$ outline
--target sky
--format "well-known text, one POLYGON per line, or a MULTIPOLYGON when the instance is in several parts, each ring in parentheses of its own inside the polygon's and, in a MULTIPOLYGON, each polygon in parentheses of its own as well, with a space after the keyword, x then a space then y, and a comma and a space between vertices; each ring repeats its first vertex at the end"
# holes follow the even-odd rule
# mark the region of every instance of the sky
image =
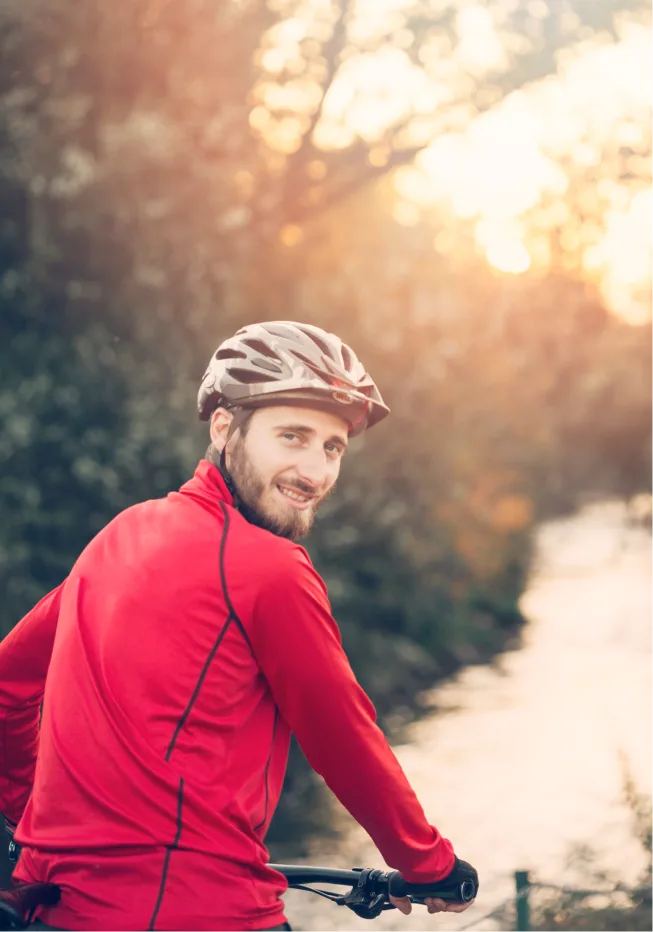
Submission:
MULTIPOLYGON (((407 51, 412 36, 401 28, 403 10, 411 0, 356 0, 348 38, 360 51, 344 61, 326 98, 315 140, 325 148, 344 148, 360 137, 373 147, 381 128, 401 120, 409 105, 415 117, 414 132, 430 142, 413 165, 396 173, 395 219, 406 225, 443 213, 472 225, 475 242, 493 268, 512 276, 547 267, 551 262, 549 228, 558 225, 562 230, 563 258, 569 268, 598 283, 609 308, 635 323, 650 317, 651 265, 651 24, 622 19, 617 43, 609 36, 590 36, 559 55, 557 74, 513 92, 480 116, 464 105, 450 106, 459 88, 494 68, 507 67, 509 55, 519 49, 520 37, 501 34, 485 6, 475 0, 456 0, 458 42, 453 48, 440 33, 424 49, 423 68, 411 61, 407 51), (626 163, 631 180, 620 182, 617 164, 621 146, 634 150, 626 163), (382 28, 390 28, 394 39, 377 50, 366 51, 382 28), (570 195, 564 163, 584 184, 570 195), (436 124, 440 112, 448 114, 446 130, 436 124)), ((272 74, 294 59, 302 42, 327 39, 330 0, 311 0, 308 16, 283 21, 263 63, 272 74)), ((314 105, 307 82, 297 81, 270 87, 268 106, 308 112, 314 105)), ((285 117, 276 124, 278 148, 291 152, 302 120, 285 117)), ((545 0, 529 0, 528 9, 536 19, 548 15, 545 0)), ((461 248, 455 239, 435 236, 434 249, 461 248)), ((269 121, 267 108, 257 107, 252 120, 269 121)))
MULTIPOLYGON (((645 150, 651 83, 651 30, 634 25, 625 29, 619 44, 601 44, 581 50, 556 78, 542 81, 527 89, 510 94, 498 107, 474 120, 465 132, 441 136, 417 159, 418 171, 399 180, 399 189, 407 199, 429 204, 447 203, 457 217, 474 219, 477 242, 484 248, 489 262, 498 269, 515 275, 527 271, 538 259, 528 251, 526 240, 527 214, 545 194, 563 200, 568 183, 556 160, 569 155, 580 166, 587 164, 591 169, 600 155, 601 144, 613 149, 621 143, 645 150), (615 140, 618 125, 624 139, 615 140)), ((652 205, 650 184, 618 185, 607 179, 598 183, 605 201, 603 236, 587 246, 582 257, 585 273, 597 279, 610 306, 629 320, 645 319, 651 312, 644 285, 651 277, 651 227, 652 205)))

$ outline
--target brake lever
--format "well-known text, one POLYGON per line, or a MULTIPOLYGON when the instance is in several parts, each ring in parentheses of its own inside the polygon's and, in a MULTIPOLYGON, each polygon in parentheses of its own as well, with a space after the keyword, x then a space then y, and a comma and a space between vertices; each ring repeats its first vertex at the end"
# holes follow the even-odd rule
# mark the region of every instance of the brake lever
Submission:
POLYGON ((383 871, 376 869, 363 869, 355 886, 348 893, 337 898, 335 902, 339 905, 345 905, 362 918, 369 919, 376 919, 385 908, 395 908, 388 904, 384 894, 371 894, 367 891, 368 881, 373 881, 378 877, 383 876, 383 871))
POLYGON ((367 905, 357 905, 346 903, 347 906, 360 917, 366 919, 376 919, 386 908, 395 908, 390 904, 386 904, 384 895, 380 894, 374 897, 367 905))

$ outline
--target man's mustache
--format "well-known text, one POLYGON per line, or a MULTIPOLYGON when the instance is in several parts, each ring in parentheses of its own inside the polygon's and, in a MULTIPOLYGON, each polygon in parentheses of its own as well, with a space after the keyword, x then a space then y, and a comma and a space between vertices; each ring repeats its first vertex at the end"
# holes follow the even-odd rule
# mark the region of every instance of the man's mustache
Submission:
POLYGON ((304 494, 312 496, 317 496, 319 493, 317 488, 300 480, 284 481, 281 484, 290 489, 296 489, 304 494))
POLYGON ((319 502, 320 504, 335 492, 337 483, 334 483, 332 487, 326 492, 320 492, 319 489, 301 480, 295 479, 288 481, 284 481, 280 483, 289 488, 296 489, 304 494, 319 498, 319 502))

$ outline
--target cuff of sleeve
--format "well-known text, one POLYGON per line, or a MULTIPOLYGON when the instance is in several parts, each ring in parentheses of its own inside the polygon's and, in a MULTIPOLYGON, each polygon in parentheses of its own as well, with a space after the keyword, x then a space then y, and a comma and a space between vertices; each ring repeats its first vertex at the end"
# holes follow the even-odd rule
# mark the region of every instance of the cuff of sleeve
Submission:
POLYGON ((417 869, 405 871, 401 871, 402 875, 407 882, 412 883, 424 883, 443 880, 450 874, 456 863, 456 857, 451 844, 447 839, 441 839, 444 849, 434 864, 432 858, 427 865, 427 861, 417 869))

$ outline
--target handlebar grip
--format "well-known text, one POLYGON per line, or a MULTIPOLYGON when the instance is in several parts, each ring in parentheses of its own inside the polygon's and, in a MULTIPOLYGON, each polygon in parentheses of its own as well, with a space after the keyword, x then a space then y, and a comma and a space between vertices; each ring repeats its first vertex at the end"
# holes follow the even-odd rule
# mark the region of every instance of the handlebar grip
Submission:
POLYGON ((462 881, 454 882, 447 879, 430 883, 408 883, 397 870, 388 873, 388 893, 398 898, 406 896, 418 898, 422 900, 428 897, 435 897, 447 900, 467 903, 475 899, 478 889, 478 885, 473 879, 466 879, 462 881))

